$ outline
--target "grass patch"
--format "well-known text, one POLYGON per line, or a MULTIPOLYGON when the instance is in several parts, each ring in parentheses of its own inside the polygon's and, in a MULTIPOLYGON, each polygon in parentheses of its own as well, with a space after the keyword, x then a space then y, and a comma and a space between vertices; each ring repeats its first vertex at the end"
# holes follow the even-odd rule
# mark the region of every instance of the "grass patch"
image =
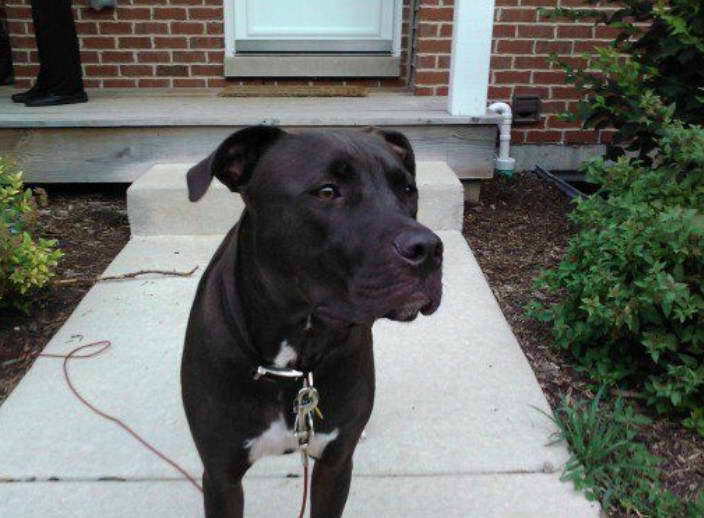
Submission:
POLYGON ((566 441, 572 454, 563 470, 562 481, 572 481, 576 489, 584 491, 589 500, 598 500, 609 516, 668 518, 681 517, 692 518, 704 516, 704 493, 695 501, 686 501, 663 488, 660 479, 660 466, 662 459, 650 453, 641 436, 641 429, 650 424, 650 419, 638 413, 620 398, 613 402, 604 401, 605 388, 602 387, 592 400, 571 401, 563 397, 553 416, 548 416, 558 428, 554 438, 555 442, 566 441))

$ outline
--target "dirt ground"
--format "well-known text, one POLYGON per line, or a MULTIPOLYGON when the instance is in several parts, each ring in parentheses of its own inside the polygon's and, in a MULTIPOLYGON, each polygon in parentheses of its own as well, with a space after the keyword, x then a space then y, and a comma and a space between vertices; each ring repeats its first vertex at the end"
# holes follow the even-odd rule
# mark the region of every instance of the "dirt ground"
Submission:
MULTIPOLYGON (((129 227, 126 214, 125 187, 107 186, 93 192, 90 188, 53 189, 48 187, 49 205, 40 210, 39 232, 41 237, 58 240, 58 245, 65 254, 59 263, 56 280, 99 276, 129 239, 129 227)), ((40 352, 53 335, 68 317, 93 283, 89 282, 80 282, 75 284, 53 285, 38 296, 30 316, 6 309, 0 310, 0 405, 34 362, 34 353, 40 352)))
MULTIPOLYGON (((554 406, 562 395, 578 398, 592 396, 586 379, 569 366, 569 359, 551 347, 548 330, 542 325, 526 318, 522 308, 535 294, 531 281, 541 268, 558 263, 568 238, 575 231, 565 217, 570 207, 569 199, 556 188, 531 174, 520 174, 511 179, 500 177, 483 184, 480 205, 466 208, 464 232, 550 403, 554 406)), ((65 255, 58 268, 58 278, 91 277, 100 274, 129 238, 124 187, 109 187, 94 191, 85 186, 78 194, 74 186, 69 190, 49 189, 49 206, 41 211, 41 235, 57 239, 65 255)), ((0 405, 31 365, 33 352, 39 352, 74 309, 92 283, 78 283, 53 287, 40 296, 31 317, 5 310, 0 316, 0 405)), ((643 438, 655 453, 665 458, 663 479, 668 488, 683 496, 689 496, 704 488, 704 440, 668 419, 656 419, 653 426, 643 431, 643 438)))
MULTIPOLYGON (((527 318, 522 308, 537 294, 531 282, 541 269, 558 263, 569 238, 576 231, 566 217, 571 205, 569 198, 554 186, 530 173, 523 173, 508 179, 500 176, 482 185, 480 205, 465 209, 464 233, 482 268, 501 307, 525 353, 551 405, 555 407, 563 396, 578 398, 594 396, 585 378, 569 366, 569 360, 565 355, 551 347, 550 333, 545 325, 527 318)), ((689 498, 704 489, 704 440, 695 433, 685 430, 676 422, 650 415, 654 419, 653 426, 643 430, 642 438, 653 453, 664 458, 663 482, 666 487, 679 495, 689 498)))

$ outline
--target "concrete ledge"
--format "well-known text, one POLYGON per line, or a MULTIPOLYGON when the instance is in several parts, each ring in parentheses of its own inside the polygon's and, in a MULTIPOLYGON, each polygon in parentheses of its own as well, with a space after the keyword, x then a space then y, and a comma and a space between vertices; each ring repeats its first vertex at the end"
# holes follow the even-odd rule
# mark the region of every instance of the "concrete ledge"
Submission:
MULTIPOLYGON (((133 183, 127 192, 128 213, 133 236, 161 235, 209 235, 226 233, 238 219, 244 207, 239 195, 232 193, 222 184, 215 179, 206 195, 197 203, 188 202, 185 178, 186 172, 191 164, 176 164, 158 164, 133 183)), ((433 230, 462 230, 463 199, 462 186, 452 169, 445 162, 418 162, 417 181, 419 192, 419 220, 433 230)))

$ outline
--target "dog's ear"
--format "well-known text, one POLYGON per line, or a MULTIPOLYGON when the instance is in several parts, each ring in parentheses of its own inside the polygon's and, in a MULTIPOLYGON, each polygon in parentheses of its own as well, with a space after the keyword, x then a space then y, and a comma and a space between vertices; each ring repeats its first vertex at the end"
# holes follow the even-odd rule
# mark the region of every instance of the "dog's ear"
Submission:
POLYGON ((267 148, 284 135, 285 131, 279 128, 270 126, 251 126, 232 134, 210 155, 189 170, 187 174, 187 182, 190 201, 197 201, 206 193, 214 175, 233 192, 238 192, 241 186, 247 182, 256 164, 267 148))
POLYGON ((383 130, 375 127, 371 127, 363 130, 378 136, 384 139, 389 144, 393 151, 397 154, 408 171, 415 177, 416 167, 414 151, 409 141, 405 135, 397 131, 391 130, 383 130))

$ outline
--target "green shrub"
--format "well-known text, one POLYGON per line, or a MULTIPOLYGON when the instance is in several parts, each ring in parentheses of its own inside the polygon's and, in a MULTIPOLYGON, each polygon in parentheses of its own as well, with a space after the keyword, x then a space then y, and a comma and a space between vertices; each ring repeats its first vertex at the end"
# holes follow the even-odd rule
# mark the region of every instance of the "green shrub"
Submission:
POLYGON ((53 240, 40 239, 36 240, 32 237, 37 222, 36 203, 31 190, 23 188, 22 174, 5 159, 0 157, 0 307, 13 307, 26 312, 30 308, 33 293, 44 286, 54 274, 54 270, 62 253, 54 248, 57 243, 53 240))
POLYGON ((601 185, 598 194, 579 202, 570 217, 578 226, 578 232, 569 242, 565 257, 557 268, 544 272, 536 281, 537 287, 561 295, 560 303, 548 304, 535 301, 529 305, 529 314, 550 324, 557 344, 570 352, 595 379, 642 391, 648 404, 661 413, 670 412, 682 416, 685 425, 704 433, 704 129, 670 121, 671 110, 658 109, 658 98, 650 97, 645 103, 665 121, 652 167, 637 159, 623 157, 609 166, 601 159, 590 161, 583 168, 590 180, 601 185))
POLYGON ((625 149, 638 152, 644 160, 656 146, 659 135, 653 131, 656 127, 643 125, 644 115, 639 101, 644 92, 652 91, 667 104, 675 106, 675 117, 688 123, 704 124, 704 2, 698 0, 584 0, 586 5, 613 5, 617 9, 609 11, 589 9, 555 9, 546 11, 555 16, 562 16, 577 20, 589 19, 617 30, 618 35, 610 48, 597 49, 595 56, 585 56, 591 67, 587 70, 575 69, 567 64, 561 65, 567 72, 567 81, 574 84, 587 98, 578 105, 576 113, 566 114, 566 119, 580 119, 586 128, 616 127, 617 134, 607 153, 607 158, 618 158, 625 149))

